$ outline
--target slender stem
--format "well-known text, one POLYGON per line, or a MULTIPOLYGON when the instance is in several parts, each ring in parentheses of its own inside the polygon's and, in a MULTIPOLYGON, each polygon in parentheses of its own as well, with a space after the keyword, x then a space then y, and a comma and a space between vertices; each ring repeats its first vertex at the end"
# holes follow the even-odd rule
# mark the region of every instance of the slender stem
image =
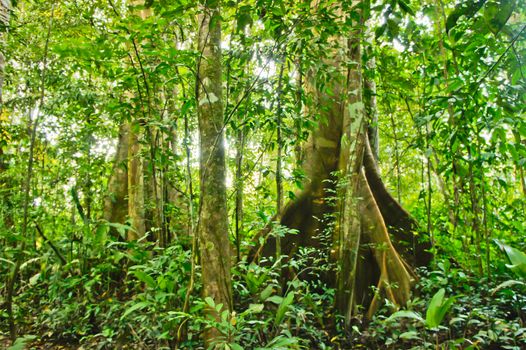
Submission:
MULTIPOLYGON (((278 79, 277 100, 277 134, 276 138, 277 144, 276 175, 276 186, 277 192, 276 211, 279 218, 283 205, 283 194, 282 171, 282 152, 283 148, 282 131, 282 107, 281 103, 283 76, 284 69, 286 61, 286 58, 283 58, 278 79)), ((279 234, 276 237, 276 260, 279 261, 281 256, 281 238, 279 234)))
POLYGON ((62 265, 65 265, 67 262, 65 258, 54 244, 44 233, 38 224, 35 224, 36 229, 37 231, 44 240, 45 240, 55 253, 61 262, 62 265))
POLYGON ((23 220, 21 232, 22 240, 19 253, 16 258, 16 262, 11 272, 7 285, 6 305, 8 316, 8 320, 11 340, 14 342, 17 335, 16 326, 14 320, 12 306, 15 283, 18 278, 19 271, 22 263, 22 257, 26 244, 26 239, 29 214, 30 189, 33 172, 34 158, 34 151, 36 140, 37 131, 42 113, 40 112, 44 106, 45 90, 45 82, 47 70, 47 63, 49 47, 49 41, 52 29, 55 6, 55 2, 53 2, 50 15, 48 28, 46 36, 43 59, 42 61, 43 65, 41 77, 40 96, 39 102, 31 132, 28 164, 26 177, 23 188, 24 201, 23 202, 23 220))
MULTIPOLYGON (((188 115, 185 113, 184 120, 184 124, 185 132, 184 143, 186 155, 186 173, 187 179, 188 201, 188 205, 190 218, 190 222, 188 228, 188 236, 192 237, 191 266, 190 281, 186 293, 182 311, 184 313, 188 312, 190 303, 190 297, 194 287, 197 255, 198 236, 194 228, 194 219, 193 200, 194 196, 193 191, 193 184, 191 170, 191 152, 189 144, 190 140, 189 121, 188 115)), ((177 333, 177 344, 181 341, 182 332, 181 334, 183 324, 181 324, 177 333)))
POLYGON ((399 145, 396 125, 391 107, 389 103, 388 103, 390 111, 389 115, 390 117, 391 124, 393 133, 395 153, 395 163, 397 182, 397 197, 398 203, 402 204, 401 199, 401 179, 400 164, 399 145))
POLYGON ((244 140, 244 133, 243 128, 238 126, 236 141, 236 179, 235 190, 236 194, 235 203, 235 233, 236 247, 237 259, 238 263, 241 260, 240 251, 242 231, 243 219, 243 173, 243 162, 244 140))
MULTIPOLYGON (((426 163, 427 171, 427 203, 428 201, 427 208, 427 231, 432 243, 434 242, 432 231, 431 211, 432 205, 432 194, 431 171, 431 160, 430 156, 426 156, 427 161, 426 163)), ((426 122, 426 155, 428 154, 429 146, 430 142, 429 141, 429 126, 426 122)))

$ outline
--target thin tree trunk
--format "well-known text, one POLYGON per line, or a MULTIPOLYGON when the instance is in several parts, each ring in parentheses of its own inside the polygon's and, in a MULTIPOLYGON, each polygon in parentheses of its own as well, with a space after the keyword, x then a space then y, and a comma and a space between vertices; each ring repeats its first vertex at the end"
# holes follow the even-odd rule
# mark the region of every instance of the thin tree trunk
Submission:
MULTIPOLYGON (((364 94, 365 110, 367 118, 367 130, 372 152, 377 163, 379 159, 379 142, 377 96, 377 91, 375 79, 370 77, 376 69, 376 61, 375 57, 369 57, 366 63, 366 67, 369 74, 366 74, 364 78, 364 94)), ((372 53, 372 49, 369 45, 367 49, 370 56, 372 53)))
MULTIPOLYGON (((41 112, 44 106, 45 90, 45 79, 47 71, 47 66, 49 42, 52 30, 55 6, 53 2, 51 9, 44 50, 44 54, 42 62, 43 66, 41 77, 40 93, 38 107, 36 115, 32 122, 30 118, 30 125, 32 124, 30 138, 29 156, 26 176, 23 185, 23 218, 21 232, 22 242, 20 246, 20 252, 24 252, 26 245, 29 220, 29 213, 30 193, 33 174, 34 156, 34 151, 37 139, 37 132, 41 116, 41 112)), ((17 336, 17 331, 13 313, 13 298, 15 290, 15 286, 22 263, 23 254, 18 254, 16 258, 15 264, 11 271, 6 288, 6 299, 5 303, 8 316, 8 321, 11 340, 14 342, 17 336)))
MULTIPOLYGON (((526 180, 524 174, 523 166, 520 166, 517 162, 515 166, 519 177, 521 186, 523 194, 526 198, 526 180)), ((519 132, 515 131, 514 136, 516 143, 517 146, 524 145, 526 146, 526 142, 522 140, 521 141, 521 136, 519 132)))
POLYGON ((295 121, 296 127, 296 137, 294 149, 295 159, 295 165, 300 168, 303 162, 303 157, 302 136, 301 136, 303 125, 301 125, 301 121, 303 117, 304 112, 302 107, 303 105, 302 101, 303 89, 303 77, 304 75, 302 65, 301 54, 296 64, 298 72, 297 71, 296 85, 296 114, 297 116, 295 121))
POLYGON ((475 182, 475 176, 473 168, 473 162, 471 149, 472 148, 468 147, 469 163, 468 168, 469 184, 471 205, 472 215, 472 234, 474 235, 476 248, 476 255, 477 267, 479 275, 483 274, 482 254, 481 247, 480 215, 480 211, 479 200, 477 194, 477 185, 475 182))
MULTIPOLYGON (((128 215, 131 223, 132 229, 127 231, 127 240, 129 241, 141 238, 146 233, 145 212, 145 207, 144 166, 141 151, 142 130, 141 121, 137 116, 133 116, 129 130, 128 159, 128 215)), ((147 79, 145 75, 138 48, 133 37, 131 43, 137 60, 139 64, 143 82, 147 95, 147 108, 149 113, 150 107, 150 96, 147 79)), ((151 8, 145 8, 138 11, 137 13, 143 20, 147 18, 151 15, 151 8)), ((130 4, 134 6, 146 4, 144 0, 130 0, 130 4)), ((140 105, 145 114, 144 107, 141 95, 140 105)), ((129 55, 132 65, 134 65, 132 56, 129 55)), ((141 90, 138 85, 138 93, 141 94, 141 90)))
POLYGON ((189 127, 189 116, 185 113, 184 119, 185 137, 184 142, 186 157, 186 171, 187 181, 186 181, 188 197, 188 206, 190 218, 188 228, 188 237, 198 237, 194 231, 194 205, 193 207, 194 194, 192 177, 191 166, 191 154, 190 145, 191 139, 189 127))
POLYGON ((430 142, 429 138, 430 138, 429 126, 430 125, 426 124, 426 165, 427 187, 427 203, 426 207, 427 211, 427 232, 433 244, 434 237, 433 239, 432 226, 431 216, 432 210, 432 193, 431 170, 431 159, 430 155, 427 155, 430 148, 430 142))
MULTIPOLYGON (((3 199, 4 203, 1 214, 1 218, 3 219, 3 225, 5 229, 10 230, 14 224, 11 198, 12 194, 10 181, 5 174, 9 167, 7 157, 2 147, 4 143, 0 142, 0 193, 3 199)), ((0 51, 0 115, 4 116, 3 90, 5 71, 5 58, 4 53, 0 51)), ((10 10, 8 7, 4 7, 2 2, 0 6, 1 18, 3 19, 2 24, 8 28, 9 24, 9 16, 10 10)), ((0 33, 0 40, 3 42, 6 38, 6 34, 0 33)), ((4 128, 2 124, 6 121, 9 124, 9 117, 5 120, 0 120, 0 127, 4 128)), ((1 140, 3 142, 3 135, 0 134, 1 140)))
MULTIPOLYGON (((484 234, 486 249, 486 255, 485 255, 487 274, 488 281, 491 281, 491 270, 490 261, 491 257, 490 238, 490 231, 488 227, 488 205, 486 193, 486 183, 484 173, 484 169, 481 169, 481 177, 480 182, 482 202, 482 223, 484 230, 484 234)), ((478 154, 481 154, 481 148, 480 141, 477 137, 477 142, 478 154)))
MULTIPOLYGON (((198 65, 198 74, 196 84, 200 142, 200 182, 201 192, 198 230, 201 259, 203 288, 203 296, 212 298, 216 305, 222 304, 223 308, 219 313, 211 307, 205 311, 219 322, 221 311, 232 311, 232 295, 230 269, 231 260, 228 232, 226 190, 226 171, 224 141, 223 107, 221 49, 221 20, 219 0, 211 0, 202 5, 198 17, 199 30, 198 35, 198 49, 201 54, 198 65)), ((206 346, 210 347, 221 334, 220 329, 210 328, 204 334, 206 346)))
MULTIPOLYGON (((283 74, 287 57, 284 57, 280 69, 278 78, 277 99, 276 123, 277 133, 276 139, 277 147, 276 172, 276 190, 277 194, 276 201, 276 212, 278 216, 280 214, 283 206, 283 196, 282 153, 283 149, 282 130, 282 107, 281 100, 282 94, 283 74)), ((276 237, 276 258, 278 261, 281 257, 281 238, 278 234, 276 237)))
MULTIPOLYGON (((2 228, 7 232, 12 230, 14 225, 13 214, 11 182, 6 173, 9 167, 9 163, 3 148, 3 142, 0 142, 0 193, 3 200, 3 204, 1 210, 2 228)), ((16 337, 16 326, 13 315, 12 304, 15 280, 17 277, 20 263, 17 262, 15 266, 5 278, 5 288, 1 288, 5 295, 5 303, 9 326, 10 336, 13 341, 16 337)), ((3 52, 0 52, 0 115, 4 115, 3 94, 3 90, 5 70, 5 57, 3 52)), ((3 1, 0 8, 2 23, 7 29, 9 25, 9 17, 10 9, 4 6, 3 1)), ((5 34, 1 33, 0 40, 5 40, 5 34)), ((0 120, 0 125, 2 128, 5 120, 0 120)), ((5 135, 0 134, 1 139, 0 141, 4 141, 3 136, 5 135)), ((2 244, 8 243, 2 240, 2 244)))
MULTIPOLYGON (((392 110, 389 108, 390 109, 389 113, 393 135, 394 142, 395 160, 396 175, 397 183, 396 181, 397 187, 396 185, 397 193, 397 199, 400 204, 401 202, 401 176, 400 165, 399 146, 399 142, 397 133, 397 129, 392 110)), ((374 155, 374 150, 373 153, 374 155)))
POLYGON ((244 190, 243 167, 244 138, 244 131, 242 127, 238 126, 236 138, 236 156, 235 161, 236 165, 235 178, 235 236, 236 242, 237 262, 241 260, 240 252, 241 246, 241 240, 243 236, 243 202, 244 190))

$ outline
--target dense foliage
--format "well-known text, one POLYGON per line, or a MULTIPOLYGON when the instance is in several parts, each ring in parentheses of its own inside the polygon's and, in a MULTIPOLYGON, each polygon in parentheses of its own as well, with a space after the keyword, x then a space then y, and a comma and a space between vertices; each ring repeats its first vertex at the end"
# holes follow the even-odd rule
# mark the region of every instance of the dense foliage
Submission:
POLYGON ((338 17, 332 1, 320 2, 315 12, 310 1, 268 0, 221 1, 222 67, 227 196, 234 304, 232 313, 202 295, 201 268, 196 241, 200 205, 199 134, 197 91, 200 83, 196 71, 202 53, 197 50, 198 13, 203 10, 196 0, 154 1, 94 0, 59 1, 19 0, 10 4, 10 18, 0 27, 1 51, 5 57, 0 120, 0 345, 11 349, 64 347, 152 349, 203 348, 203 329, 216 328, 221 334, 213 346, 226 349, 292 349, 305 348, 526 349, 526 34, 526 8, 521 0, 441 1, 394 0, 342 2, 347 17, 338 17), (418 280, 409 303, 401 307, 385 302, 372 319, 356 315, 348 325, 334 308, 335 291, 322 276, 338 268, 315 248, 302 246, 289 261, 266 257, 256 263, 248 256, 263 229, 276 238, 298 233, 275 222, 283 203, 295 200, 305 181, 303 146, 314 129, 323 123, 304 81, 316 70, 317 89, 324 90, 334 76, 330 62, 334 36, 352 37, 358 19, 360 23, 365 101, 374 96, 377 103, 368 105, 379 118, 368 126, 379 131, 378 164, 387 187, 420 224, 421 230, 433 242, 433 263, 417 270, 418 280), (130 165, 115 162, 123 127, 138 135, 138 152, 131 156, 142 159, 143 203, 145 235, 133 240, 128 239, 135 228, 131 219, 113 223, 106 215, 112 176, 130 165), (209 309, 216 309, 221 319, 209 318, 209 309), (285 271, 296 271, 287 280, 285 271), (138 15, 149 7, 150 15, 138 15))

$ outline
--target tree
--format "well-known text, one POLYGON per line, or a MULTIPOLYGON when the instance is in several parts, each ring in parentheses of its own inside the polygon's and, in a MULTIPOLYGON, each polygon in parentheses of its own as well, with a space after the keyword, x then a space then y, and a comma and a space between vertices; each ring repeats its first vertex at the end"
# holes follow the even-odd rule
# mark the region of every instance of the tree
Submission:
MULTIPOLYGON (((337 307, 348 323, 358 311, 358 306, 365 306, 369 318, 376 311, 381 300, 386 297, 395 305, 404 305, 409 298, 415 275, 409 266, 425 265, 430 261, 429 243, 416 238, 417 224, 387 191, 379 175, 369 143, 362 91, 361 41, 363 21, 362 13, 364 4, 360 2, 349 7, 344 3, 333 5, 325 5, 321 2, 312 6, 313 15, 329 10, 339 18, 339 23, 342 27, 347 18, 353 18, 349 40, 338 33, 333 33, 328 42, 331 48, 325 56, 323 69, 310 69, 306 78, 307 92, 315 102, 309 108, 314 110, 319 116, 317 127, 313 130, 303 150, 305 157, 303 168, 307 178, 304 190, 279 213, 280 224, 299 231, 299 235, 286 235, 281 242, 281 251, 290 257, 302 246, 324 248, 328 259, 338 264, 337 271, 326 276, 327 282, 337 289, 337 307), (320 239, 321 234, 328 230, 332 232, 331 244, 324 247, 320 239), (329 78, 322 77, 325 71, 332 72, 329 78), (337 194, 336 205, 329 199, 337 194), (371 287, 376 287, 375 293, 371 287)), ((257 238, 267 235, 266 243, 260 251, 263 256, 272 256, 276 250, 276 240, 266 229, 257 238)), ((253 250, 252 255, 259 254, 253 250)))
MULTIPOLYGON (((224 141, 224 134, 222 92, 221 22, 219 0, 207 0, 200 7, 200 12, 198 18, 199 29, 198 36, 198 49, 201 55, 198 61, 197 90, 196 100, 198 105, 199 130, 200 142, 200 186, 201 190, 198 229, 199 244, 202 270, 203 296, 212 298, 216 304, 223 304, 223 310, 232 311, 232 295, 230 273, 230 244, 228 236, 228 230, 225 176, 226 172, 224 141)), ((218 329, 210 329, 205 336, 205 341, 210 345, 219 335, 218 329)), ((208 313, 219 321, 221 315, 215 310, 209 308, 208 313)))
MULTIPOLYGON (((145 120, 138 115, 140 110, 144 111, 143 101, 136 99, 131 91, 127 91, 125 95, 130 100, 137 100, 140 106, 134 106, 130 120, 121 121, 119 128, 119 136, 112 174, 108 184, 108 195, 105 199, 104 208, 104 218, 110 222, 123 223, 128 216, 132 229, 127 231, 126 239, 130 241, 141 237, 146 233, 145 212, 145 194, 143 157, 141 153, 142 124, 145 120)), ((135 37, 130 35, 131 42, 127 42, 127 48, 134 54, 128 53, 131 66, 135 69, 135 59, 142 65, 135 37)), ((151 14, 151 9, 145 7, 145 2, 141 0, 130 0, 130 6, 146 8, 134 12, 143 20, 147 19, 151 14)), ((114 5, 110 2, 115 12, 117 11, 114 5)), ((130 29, 126 28, 127 33, 130 34, 130 29)), ((143 79, 147 78, 143 74, 143 79)))

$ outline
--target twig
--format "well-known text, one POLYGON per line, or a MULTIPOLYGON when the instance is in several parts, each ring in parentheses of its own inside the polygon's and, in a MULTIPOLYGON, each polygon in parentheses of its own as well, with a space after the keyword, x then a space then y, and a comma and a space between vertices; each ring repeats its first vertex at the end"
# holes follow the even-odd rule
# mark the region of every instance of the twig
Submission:
POLYGON ((520 31, 513 38, 511 42, 506 49, 499 57, 497 61, 493 63, 493 64, 477 82, 475 92, 479 89, 480 85, 487 77, 496 67, 502 60, 518 39, 522 33, 526 28, 525 24, 520 31))
POLYGON ((41 236, 48 244, 56 254, 59 259, 63 265, 67 264, 67 262, 63 255, 62 255, 58 249, 52 242, 49 238, 47 238, 40 227, 36 222, 35 225, 37 231, 41 236))

